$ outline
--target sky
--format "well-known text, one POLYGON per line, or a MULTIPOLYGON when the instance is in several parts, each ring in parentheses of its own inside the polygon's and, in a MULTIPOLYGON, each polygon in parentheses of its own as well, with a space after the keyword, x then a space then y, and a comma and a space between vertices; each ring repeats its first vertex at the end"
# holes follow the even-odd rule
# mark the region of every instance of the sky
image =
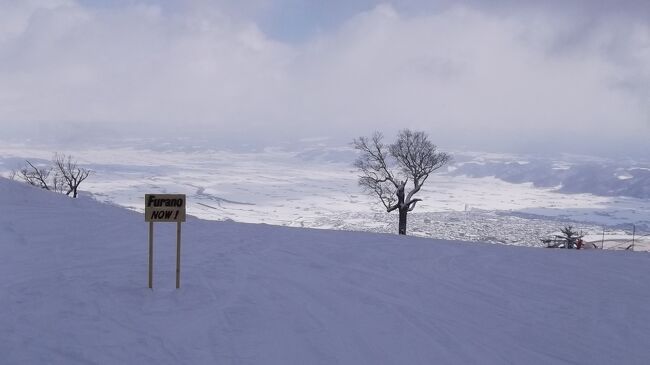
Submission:
POLYGON ((441 147, 524 152, 556 152, 647 155, 650 126, 650 2, 643 0, 456 1, 288 0, 191 0, 187 1, 87 0, 0 0, 0 132, 7 138, 46 138, 63 141, 77 141, 109 136, 206 138, 218 141, 252 141, 268 144, 304 139, 326 138, 339 144, 377 130, 389 136, 404 128, 423 130, 441 147))

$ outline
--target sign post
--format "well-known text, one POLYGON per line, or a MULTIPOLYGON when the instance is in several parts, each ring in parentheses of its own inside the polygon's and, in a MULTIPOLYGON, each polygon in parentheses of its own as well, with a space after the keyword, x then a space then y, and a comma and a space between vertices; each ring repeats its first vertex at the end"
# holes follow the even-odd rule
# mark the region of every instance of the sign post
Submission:
POLYGON ((149 256, 148 285, 150 289, 153 287, 153 221, 149 221, 149 256))
POLYGON ((176 289, 180 288, 180 275, 181 231, 181 223, 186 221, 186 196, 183 194, 145 194, 145 221, 149 223, 149 261, 148 280, 149 288, 153 288, 153 222, 177 222, 177 248, 176 271, 176 289))
POLYGON ((181 251, 181 222, 177 222, 177 250, 176 271, 176 289, 180 288, 180 267, 181 263, 180 259, 181 251))

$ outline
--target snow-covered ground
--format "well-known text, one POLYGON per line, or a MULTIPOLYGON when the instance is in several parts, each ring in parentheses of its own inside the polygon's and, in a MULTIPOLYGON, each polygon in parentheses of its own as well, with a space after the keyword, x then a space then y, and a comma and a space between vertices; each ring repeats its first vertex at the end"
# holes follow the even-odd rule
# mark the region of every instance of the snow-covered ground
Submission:
MULTIPOLYGON (((142 211, 144 194, 154 192, 184 193, 189 196, 189 213, 200 218, 301 227, 368 231, 388 233, 396 231, 396 215, 385 213, 377 200, 361 191, 357 184, 357 173, 351 166, 354 156, 349 149, 309 147, 294 150, 274 149, 252 152, 213 150, 202 146, 187 146, 182 148, 139 141, 111 147, 76 148, 68 151, 95 172, 82 186, 82 190, 89 192, 97 199, 142 211), (124 145, 142 145, 138 149, 124 145)), ((490 176, 472 177, 457 174, 456 166, 452 166, 452 173, 441 171, 433 175, 418 196, 424 200, 409 218, 409 233, 425 237, 497 242, 530 246, 541 245, 540 239, 559 230, 564 224, 572 224, 587 234, 600 235, 605 226, 631 231, 633 223, 639 228, 650 227, 650 203, 647 199, 559 193, 555 188, 534 187, 532 183, 511 183, 490 176)), ((14 144, 0 145, 0 176, 24 164, 24 159, 43 161, 51 159, 55 149, 14 144)), ((475 163, 502 162, 517 156, 482 154, 459 156, 460 166, 467 166, 469 160, 475 163)))
POLYGON ((108 364, 433 364, 646 364, 650 356, 650 289, 650 254, 633 252, 556 250, 446 241, 357 232, 303 229, 190 218, 183 226, 182 288, 174 290, 174 224, 155 224, 154 290, 147 289, 147 227, 141 214, 86 198, 73 199, 0 178, 0 326, 0 362, 10 364, 50 363, 55 364, 99 363, 108 364))

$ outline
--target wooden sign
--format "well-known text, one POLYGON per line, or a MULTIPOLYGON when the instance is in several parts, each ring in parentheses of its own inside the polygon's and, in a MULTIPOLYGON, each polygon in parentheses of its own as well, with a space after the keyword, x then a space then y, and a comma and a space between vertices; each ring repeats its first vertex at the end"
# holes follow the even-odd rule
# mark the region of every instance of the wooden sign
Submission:
POLYGON ((149 223, 149 288, 153 288, 153 222, 177 222, 177 249, 176 272, 176 289, 180 288, 180 275, 181 235, 181 222, 186 222, 186 196, 183 194, 145 194, 145 221, 149 223))
POLYGON ((145 222, 185 222, 186 218, 186 196, 183 194, 145 194, 145 222))

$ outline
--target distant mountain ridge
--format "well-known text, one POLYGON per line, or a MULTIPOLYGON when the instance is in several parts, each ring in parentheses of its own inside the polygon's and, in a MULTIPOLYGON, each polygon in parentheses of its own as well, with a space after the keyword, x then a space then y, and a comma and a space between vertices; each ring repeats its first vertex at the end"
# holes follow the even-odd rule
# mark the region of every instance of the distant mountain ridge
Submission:
POLYGON ((525 162, 507 161, 488 161, 484 162, 470 161, 460 163, 456 165, 451 174, 478 178, 492 176, 510 183, 532 183, 535 187, 554 188, 563 193, 588 193, 601 196, 621 196, 645 199, 650 198, 650 168, 639 166, 622 166, 604 162, 559 163, 548 160, 534 160, 525 162))

